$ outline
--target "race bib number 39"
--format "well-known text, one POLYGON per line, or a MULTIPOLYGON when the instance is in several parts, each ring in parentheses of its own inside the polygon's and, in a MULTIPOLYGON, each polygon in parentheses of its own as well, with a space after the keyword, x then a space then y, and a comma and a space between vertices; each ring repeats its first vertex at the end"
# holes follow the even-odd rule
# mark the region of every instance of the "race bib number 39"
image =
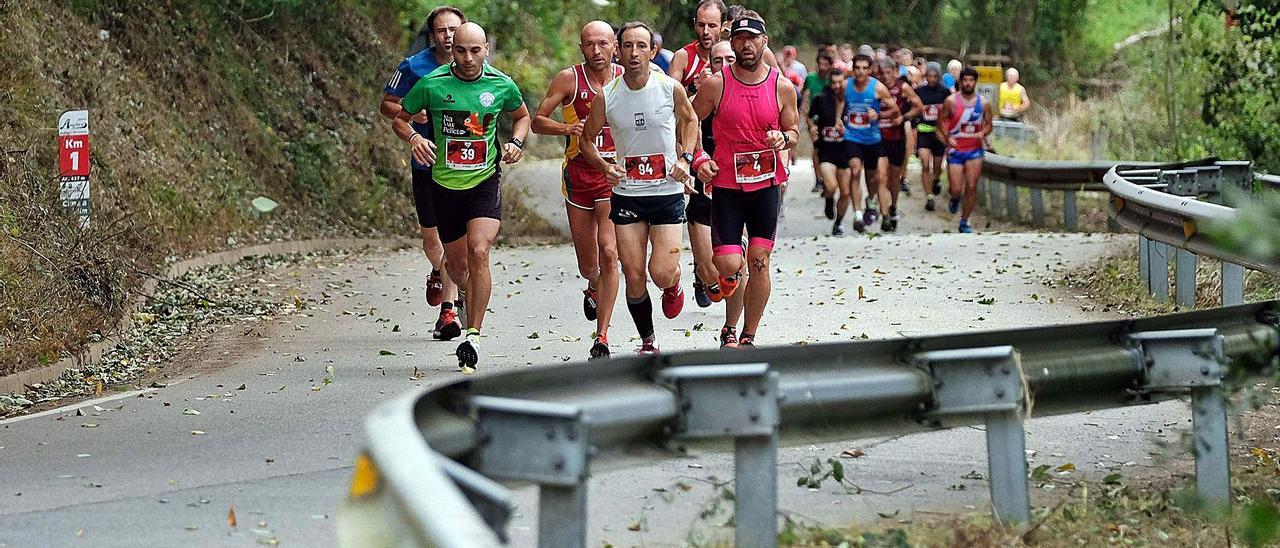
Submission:
POLYGON ((740 184, 747 184, 765 181, 772 179, 776 176, 776 154, 772 151, 760 151, 758 152, 736 153, 734 157, 736 181, 740 184))
POLYGON ((487 159, 487 141, 481 140, 455 140, 451 139, 446 142, 446 166, 451 169, 462 170, 480 170, 485 168, 487 159))
POLYGON ((601 131, 595 138, 595 146, 601 158, 612 159, 616 157, 616 149, 611 131, 608 126, 604 126, 601 131))
POLYGON ((638 156, 627 156, 624 160, 624 168, 626 172, 626 176, 631 182, 644 183, 657 183, 665 181, 666 177, 665 164, 665 157, 661 154, 638 156))

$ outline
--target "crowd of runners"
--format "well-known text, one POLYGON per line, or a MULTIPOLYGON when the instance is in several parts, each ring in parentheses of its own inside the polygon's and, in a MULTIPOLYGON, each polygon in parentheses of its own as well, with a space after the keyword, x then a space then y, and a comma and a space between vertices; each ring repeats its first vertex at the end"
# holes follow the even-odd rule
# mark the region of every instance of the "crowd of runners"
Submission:
POLYGON ((674 52, 661 49, 660 37, 646 23, 587 22, 579 37, 582 60, 555 75, 532 114, 512 79, 487 62, 490 44, 483 29, 449 5, 432 10, 426 22, 431 46, 403 60, 387 84, 381 110, 411 150, 413 192, 424 252, 433 269, 425 284, 428 305, 441 307, 432 337, 442 340, 462 339, 455 353, 464 371, 477 367, 481 331, 491 291, 489 253, 499 231, 502 210, 501 165, 520 162, 528 132, 561 137, 566 142, 560 182, 583 290, 583 316, 595 326, 588 356, 593 359, 610 357, 609 331, 620 289, 640 340, 640 354, 658 353, 649 283, 660 289, 659 309, 670 320, 682 313, 687 281, 700 308, 725 302, 725 321, 719 335, 721 348, 753 348, 771 291, 771 258, 785 190, 800 138, 813 142, 813 167, 834 236, 845 229, 895 231, 900 221, 899 196, 908 189, 906 165, 911 153, 919 157, 926 210, 934 210, 946 176, 949 211, 960 215, 958 232, 970 232, 977 184, 993 116, 1018 117, 1031 105, 1013 73, 998 110, 975 91, 979 73, 953 59, 945 69, 904 49, 890 50, 846 44, 820 46, 811 72, 798 60, 795 47, 783 47, 779 58, 769 46, 767 22, 757 12, 718 0, 701 0, 692 23, 695 40, 674 52), (692 280, 680 278, 686 229, 694 266, 692 280), (498 116, 510 116, 512 137, 498 143, 498 116))

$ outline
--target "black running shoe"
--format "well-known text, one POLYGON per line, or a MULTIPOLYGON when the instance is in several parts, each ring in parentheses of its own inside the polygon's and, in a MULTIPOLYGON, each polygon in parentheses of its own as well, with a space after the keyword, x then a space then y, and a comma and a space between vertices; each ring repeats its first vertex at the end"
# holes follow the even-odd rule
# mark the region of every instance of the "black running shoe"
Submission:
POLYGON ((712 302, 707 292, 705 285, 699 280, 695 279, 693 283, 694 295, 696 304, 701 308, 706 308, 711 306, 712 302))
POLYGON ((584 290, 583 307, 584 315, 588 321, 596 321, 598 315, 597 292, 593 289, 589 288, 584 290))
POLYGON ((478 342, 480 335, 477 329, 472 328, 468 330, 466 337, 460 345, 456 348, 455 354, 459 362, 459 368, 465 373, 473 372, 476 368, 478 361, 478 342))
POLYGON ((734 326, 723 326, 720 335, 720 348, 724 349, 727 348, 737 348, 739 343, 736 334, 736 330, 734 326))
POLYGON ((853 223, 853 227, 856 232, 861 233, 866 233, 866 226, 861 219, 855 219, 853 223))
POLYGON ((738 340, 738 349, 755 349, 754 340, 754 333, 743 332, 738 340))
POLYGON ((925 209, 928 211, 936 211, 936 197, 931 194, 926 197, 925 209))
MULTIPOLYGON (((837 237, 846 235, 843 228, 840 223, 834 223, 832 230, 832 235, 837 237)), ((855 221, 855 227, 858 225, 855 221)))
POLYGON ((593 344, 590 350, 589 360, 606 359, 610 357, 610 350, 606 336, 600 335, 595 337, 593 344))

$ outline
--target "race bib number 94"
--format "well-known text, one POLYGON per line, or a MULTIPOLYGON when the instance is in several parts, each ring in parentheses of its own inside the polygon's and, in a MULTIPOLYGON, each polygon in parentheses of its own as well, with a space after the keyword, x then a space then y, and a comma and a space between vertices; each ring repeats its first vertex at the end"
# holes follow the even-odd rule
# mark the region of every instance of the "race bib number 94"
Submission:
POLYGON ((624 160, 624 168, 626 172, 626 176, 631 182, 642 183, 658 183, 666 180, 665 161, 663 154, 652 154, 639 156, 627 156, 624 160))
POLYGON ((446 142, 446 166, 451 169, 462 170, 481 170, 486 166, 487 156, 487 141, 481 140, 455 140, 451 139, 446 142))
POLYGON ((770 180, 776 176, 776 154, 772 151, 761 151, 757 152, 736 153, 734 157, 736 182, 740 184, 747 184, 770 180))

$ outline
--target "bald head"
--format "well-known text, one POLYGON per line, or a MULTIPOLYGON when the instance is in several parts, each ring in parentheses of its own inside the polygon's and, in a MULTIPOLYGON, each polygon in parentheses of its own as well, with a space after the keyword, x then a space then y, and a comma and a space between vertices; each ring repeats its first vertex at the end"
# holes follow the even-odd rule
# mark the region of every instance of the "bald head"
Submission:
POLYGON ((607 70, 613 60, 616 49, 616 38, 613 27, 608 23, 596 20, 586 24, 580 32, 580 48, 583 58, 589 69, 597 72, 607 70))
POLYGON ((1020 77, 1019 71, 1015 68, 1010 67, 1006 72, 1006 79, 1009 84, 1018 84, 1020 77))
POLYGON ((473 79, 479 76, 487 59, 488 49, 487 39, 484 29, 476 23, 469 22, 459 26, 455 34, 453 49, 455 70, 462 78, 473 79))

